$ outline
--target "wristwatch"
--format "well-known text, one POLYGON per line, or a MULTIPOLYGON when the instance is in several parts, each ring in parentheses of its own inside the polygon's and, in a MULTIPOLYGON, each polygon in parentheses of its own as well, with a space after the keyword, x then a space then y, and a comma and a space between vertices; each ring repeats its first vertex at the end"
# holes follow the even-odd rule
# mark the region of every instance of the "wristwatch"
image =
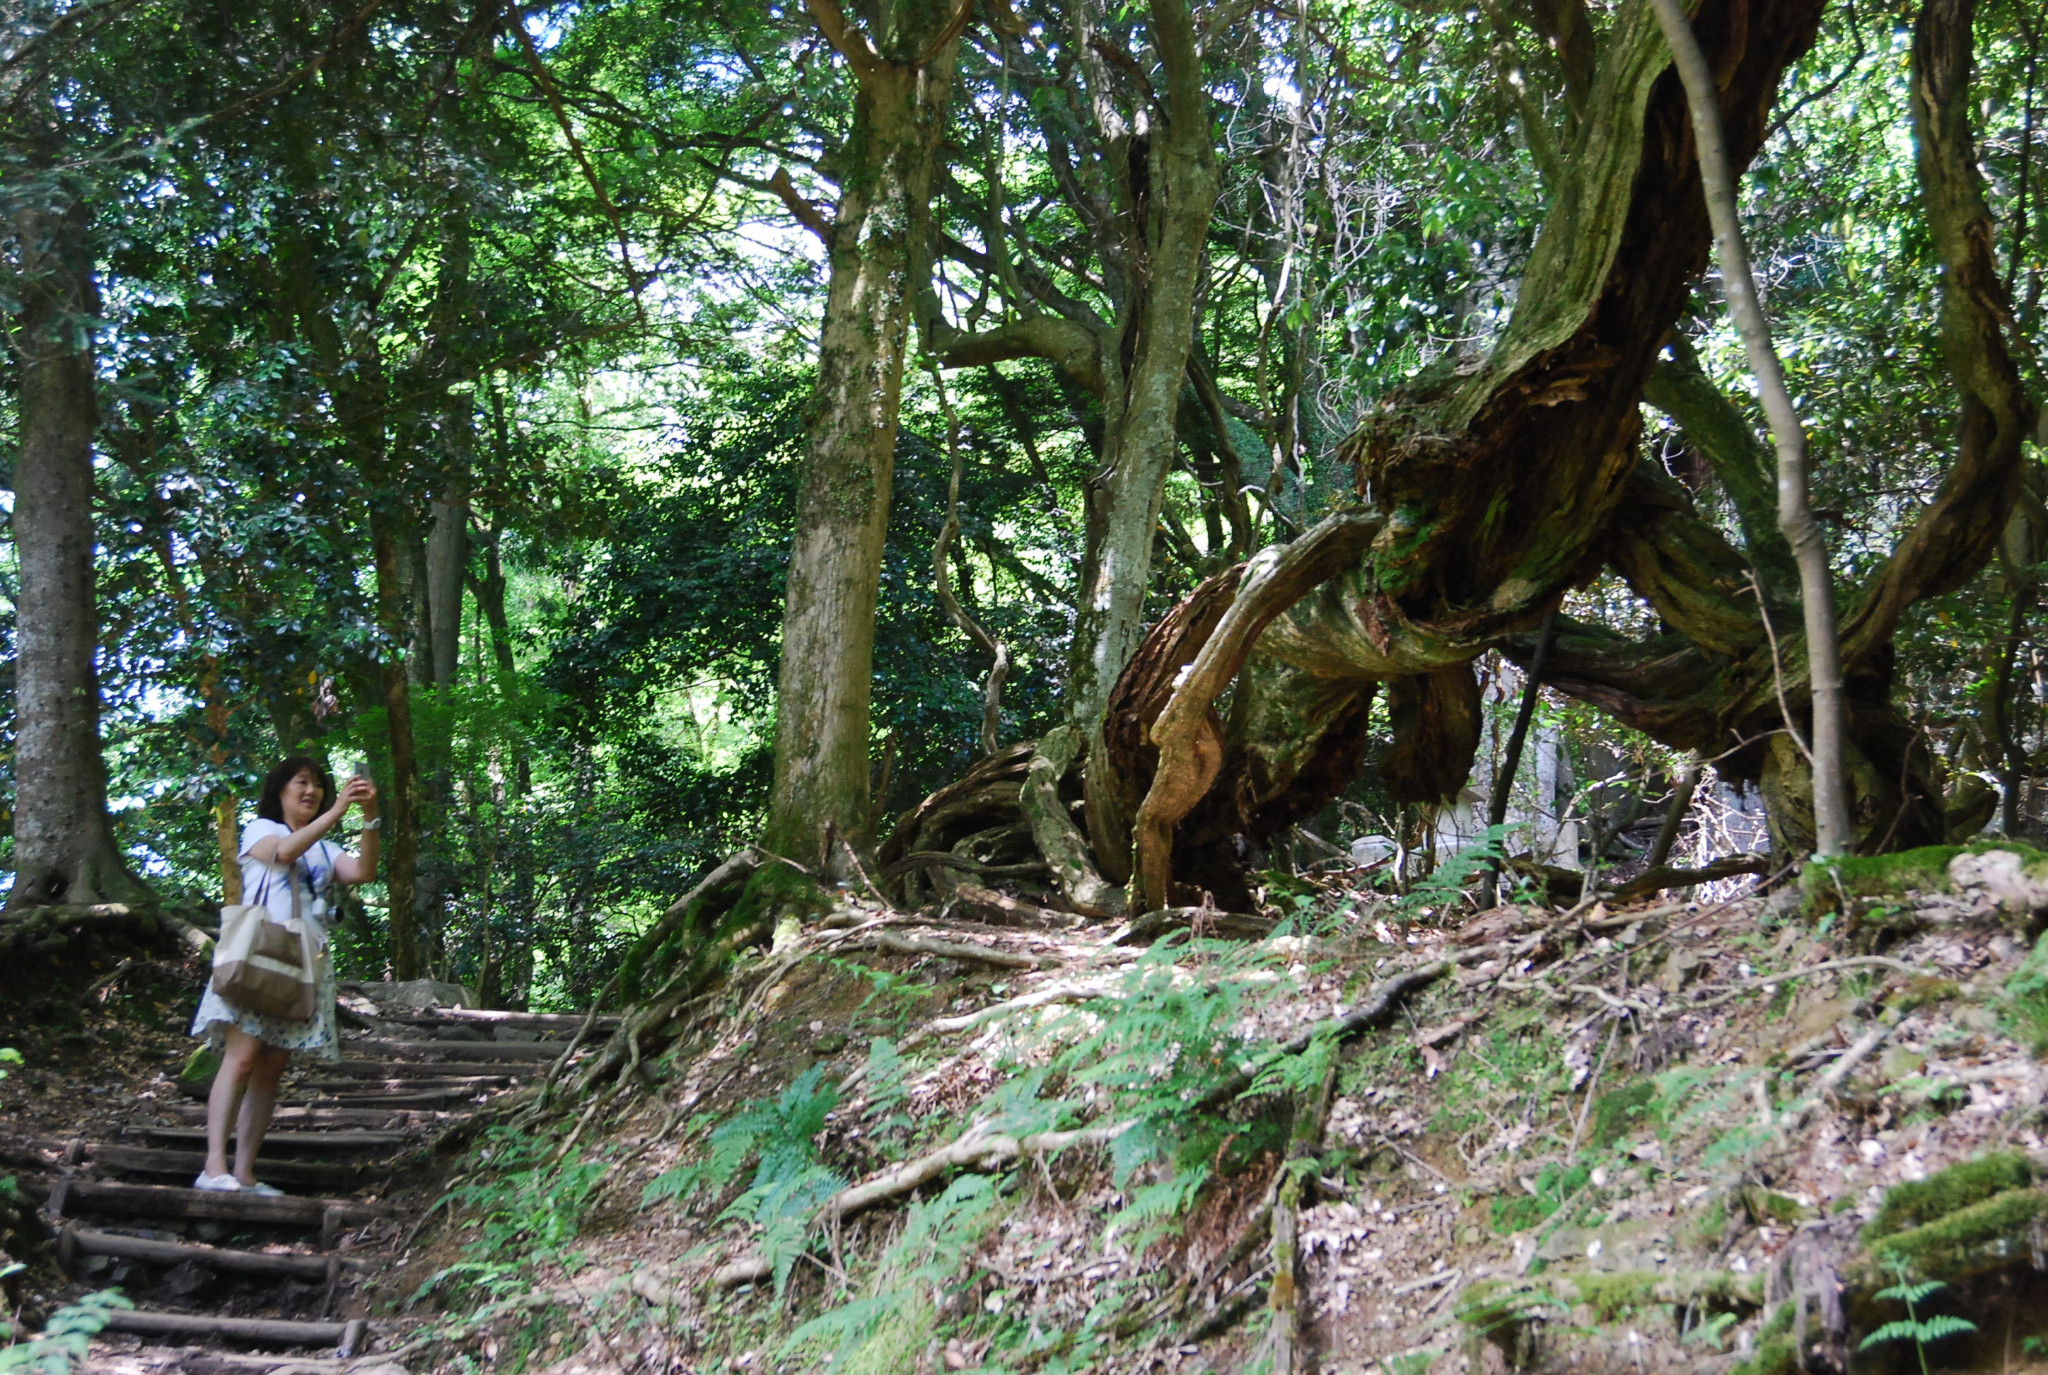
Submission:
POLYGON ((381 827, 381 816, 371 818, 361 825, 360 830, 365 833, 376 831, 381 827))

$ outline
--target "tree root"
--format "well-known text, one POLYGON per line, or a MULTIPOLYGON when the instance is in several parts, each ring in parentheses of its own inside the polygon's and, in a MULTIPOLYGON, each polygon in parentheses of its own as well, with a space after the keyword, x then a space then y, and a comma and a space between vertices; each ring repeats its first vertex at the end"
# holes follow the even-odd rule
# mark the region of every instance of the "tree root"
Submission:
POLYGON ((1089 844, 1060 795, 1060 787, 1069 770, 1084 753, 1084 741, 1079 729, 1064 725, 1048 732, 1038 743, 1019 794, 1019 804, 1030 825, 1033 840, 1050 865, 1064 895, 1080 912, 1097 917, 1121 916, 1126 902, 1123 890, 1105 880, 1096 866, 1089 844))
POLYGON ((1306 1180, 1313 1174, 1327 1119, 1327 1113, 1336 1082, 1336 1066, 1333 1061, 1315 1092, 1298 1103, 1287 1156, 1282 1166, 1272 1211, 1270 1253, 1273 1275, 1268 1298, 1268 1319, 1265 1333, 1247 1361, 1246 1369, 1273 1375, 1294 1375, 1305 1367, 1301 1346, 1308 1292, 1298 1281, 1298 1224, 1306 1180))
MULTIPOLYGON (((948 910, 960 909, 991 925, 1053 930, 1070 929, 1080 923, 1080 917, 1027 903, 974 884, 961 883, 955 889, 948 903, 948 910)), ((1045 865, 1004 866, 1013 869, 1035 868, 1040 872, 1045 872, 1045 865)), ((983 866, 985 876, 992 866, 983 866)))
POLYGON ((643 1056, 666 1041, 667 1034, 681 1008, 711 986, 725 971, 726 965, 738 951, 767 940, 772 932, 766 918, 734 927, 718 939, 707 943, 644 1007, 628 1015, 609 1040, 602 1052, 580 1070, 574 1086, 577 1092, 588 1092, 619 1073, 621 1067, 643 1056))
POLYGON ((1215 911, 1207 908, 1171 907, 1145 913, 1129 923, 1127 928, 1113 936, 1111 943, 1124 946, 1147 945, 1169 932, 1185 929, 1200 937, 1259 941, 1270 935, 1278 924, 1274 919, 1254 914, 1215 911))
POLYGON ((1054 966, 1059 962, 1052 958, 999 950, 984 946, 919 937, 907 937, 884 931, 878 931, 839 947, 846 950, 868 948, 909 955, 924 955, 1013 969, 1033 970, 1054 966))
MULTIPOLYGON (((703 927, 701 905, 723 894, 751 876, 763 861, 762 853, 751 846, 729 856, 694 887, 670 904, 661 917, 635 943, 623 962, 617 980, 625 1001, 632 1002, 639 992, 639 981, 646 965, 669 939, 686 926, 703 927)), ((591 1010, 596 1011, 598 1004, 594 999, 591 1010)))
MULTIPOLYGON (((1110 1126, 1038 1133, 1021 1137, 988 1131, 984 1123, 970 1128, 953 1142, 834 1194, 813 1217, 812 1228, 838 1224, 852 1216, 912 1192, 956 1168, 988 1171, 1026 1157, 1049 1155, 1074 1146, 1108 1144, 1137 1124, 1135 1120, 1110 1126)), ((769 1261, 757 1254, 736 1258, 714 1272, 710 1283, 720 1289, 762 1281, 772 1273, 769 1261)))

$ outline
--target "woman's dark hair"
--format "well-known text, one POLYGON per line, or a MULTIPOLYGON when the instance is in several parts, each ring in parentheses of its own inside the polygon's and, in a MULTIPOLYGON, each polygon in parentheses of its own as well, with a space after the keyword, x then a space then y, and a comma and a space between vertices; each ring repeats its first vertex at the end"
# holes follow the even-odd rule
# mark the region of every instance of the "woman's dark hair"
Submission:
POLYGON ((257 810, 259 818, 284 823, 281 801, 282 790, 302 772, 310 771, 323 789, 323 806, 336 796, 332 776, 324 765, 314 757, 298 755, 286 759, 267 774, 262 785, 257 810))

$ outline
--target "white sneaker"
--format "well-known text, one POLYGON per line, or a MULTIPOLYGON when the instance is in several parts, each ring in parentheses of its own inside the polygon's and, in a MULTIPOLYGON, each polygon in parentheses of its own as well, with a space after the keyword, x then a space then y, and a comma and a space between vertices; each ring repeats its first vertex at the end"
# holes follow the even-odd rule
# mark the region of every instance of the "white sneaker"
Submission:
POLYGON ((238 1186, 241 1190, 261 1197, 283 1197, 283 1191, 271 1185, 260 1181, 253 1184, 244 1186, 238 1186))
POLYGON ((216 1192, 240 1192, 243 1186, 230 1172, 212 1176, 202 1171, 195 1180, 193 1187, 198 1190, 216 1192))

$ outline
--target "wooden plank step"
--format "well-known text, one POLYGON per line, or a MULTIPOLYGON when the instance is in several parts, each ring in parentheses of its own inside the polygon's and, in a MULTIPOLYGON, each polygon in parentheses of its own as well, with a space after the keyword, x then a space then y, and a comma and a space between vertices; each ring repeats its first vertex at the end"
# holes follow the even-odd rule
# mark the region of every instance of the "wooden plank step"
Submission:
POLYGON ((387 1061, 346 1059, 309 1068, 307 1073, 367 1079, 476 1077, 503 1080, 520 1077, 536 1077, 544 1072, 544 1067, 520 1064, 506 1065, 489 1063, 418 1061, 387 1061))
MULTIPOLYGON (((451 1122, 465 1114, 414 1108, 376 1109, 298 1104, 278 1107, 272 1120, 275 1125, 306 1128, 369 1128, 392 1131, 409 1126, 432 1126, 451 1122)), ((171 1104, 162 1110, 186 1122, 205 1122, 207 1110, 204 1104, 171 1104)))
MULTIPOLYGON (((84 1157, 100 1169, 129 1173, 180 1176, 188 1180, 198 1173, 206 1161, 203 1152, 101 1144, 88 1146, 84 1157)), ((272 1185, 325 1186, 352 1187, 361 1182, 368 1169, 362 1164, 330 1161, 306 1161, 263 1158, 260 1176, 272 1185)))
POLYGON ((246 1192, 212 1192, 183 1187, 72 1179, 19 1179, 21 1190, 61 1218, 75 1213, 116 1214, 222 1220, 253 1224, 315 1227, 356 1226, 389 1214, 389 1210, 352 1201, 298 1196, 267 1197, 246 1192))
MULTIPOLYGON (((274 1151, 395 1151, 418 1138, 404 1131, 273 1131, 266 1134, 262 1145, 266 1158, 274 1151)), ((122 1135, 174 1143, 205 1143, 207 1134, 204 1128, 171 1127, 135 1122, 122 1127, 122 1135)))
POLYGON ((273 1254, 191 1243, 161 1241, 78 1227, 75 1223, 67 1223, 57 1239, 57 1257, 67 1271, 75 1271, 77 1255, 100 1255, 166 1266, 191 1262, 214 1272, 286 1278, 321 1283, 335 1278, 338 1271, 364 1272, 374 1267, 372 1261, 336 1255, 273 1254))
POLYGON ((347 1322, 304 1322, 267 1319, 233 1318, 137 1310, 114 1310, 110 1313, 106 1330, 153 1336, 176 1336, 290 1346, 333 1346, 352 1352, 360 1349, 367 1334, 367 1323, 360 1319, 347 1322))
MULTIPOLYGON (((583 1025, 585 1013, 540 1013, 454 1008, 443 1008, 432 1012, 388 1011, 380 1014, 379 1020, 410 1025, 486 1024, 524 1030, 573 1032, 583 1025)), ((592 1021, 593 1031, 611 1031, 624 1020, 617 1014, 601 1014, 592 1021)))
POLYGON ((385 1093, 416 1093, 443 1089, 472 1088, 480 1091, 505 1087, 518 1082, 518 1075, 453 1076, 449 1075, 427 1076, 411 1075, 390 1077, 376 1076, 302 1080, 286 1090, 319 1093, 364 1093, 378 1091, 381 1086, 385 1093))
POLYGON ((486 1042, 365 1038, 343 1042, 342 1050, 353 1056, 428 1058, 462 1056, 477 1061, 495 1062, 502 1061, 552 1061, 560 1056, 566 1045, 541 1042, 486 1042))
POLYGON ((487 1090, 469 1090, 441 1089, 401 1094, 373 1091, 295 1095, 280 1100, 280 1111, 287 1107, 318 1109, 374 1108, 378 1104, 394 1109, 445 1109, 476 1102, 487 1090))
MULTIPOLYGON (((304 1356, 218 1351, 196 1351, 187 1347, 175 1352, 175 1369, 178 1375, 327 1375, 348 1375, 351 1361, 332 1357, 304 1356)), ((138 1355, 147 1356, 147 1349, 138 1355)))

